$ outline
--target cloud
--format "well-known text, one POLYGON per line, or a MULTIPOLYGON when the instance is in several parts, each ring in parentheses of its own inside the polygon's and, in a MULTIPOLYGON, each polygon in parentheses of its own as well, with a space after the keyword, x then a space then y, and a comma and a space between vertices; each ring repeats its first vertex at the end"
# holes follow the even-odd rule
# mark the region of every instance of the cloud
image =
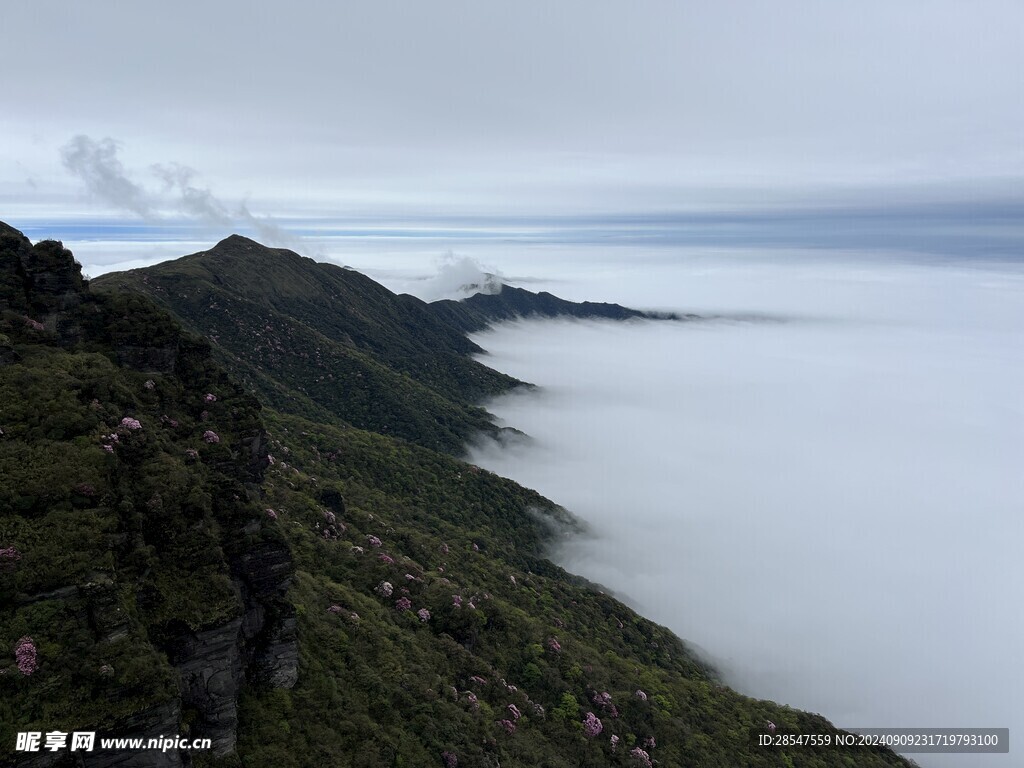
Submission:
MULTIPOLYGON (((785 323, 734 322, 617 324, 530 321, 473 336, 488 351, 487 364, 542 387, 487 404, 506 424, 525 431, 533 441, 472 447, 471 460, 538 490, 588 521, 593 535, 569 540, 554 555, 560 564, 615 591, 646 615, 707 650, 734 688, 822 713, 846 727, 1005 723, 1024 728, 1018 692, 1024 689, 1024 667, 1016 650, 1024 640, 1024 619, 1004 607, 1024 601, 1024 570, 1019 561, 1023 413, 1019 407, 1024 370, 1019 341, 1024 322, 1024 269, 1021 265, 921 264, 820 252, 801 258, 758 252, 746 256, 674 254, 637 270, 630 251, 614 265, 606 258, 591 287, 630 303, 730 314, 773 312, 806 319, 785 323)), ((959 765, 961 756, 921 755, 921 765, 959 765)), ((1011 765, 1006 754, 992 765, 1011 765)))
MULTIPOLYGON (((355 268, 371 277, 397 293, 407 293, 428 302, 444 299, 463 299, 478 293, 493 294, 500 292, 502 285, 529 281, 533 278, 507 278, 497 268, 482 264, 479 259, 448 250, 439 256, 423 254, 411 262, 406 260, 404 268, 382 268, 376 265, 384 260, 379 257, 355 268), (433 257, 434 269, 433 273, 425 274, 419 264, 433 257)), ((372 244, 361 245, 358 255, 365 260, 372 244)))
POLYGON ((459 256, 450 250, 441 256, 437 263, 437 272, 432 276, 425 279, 417 292, 425 301, 443 298, 463 298, 477 293, 494 294, 501 292, 502 275, 496 268, 483 266, 477 259, 467 256, 459 256))
POLYGON ((61 148, 61 156, 64 167, 84 183, 89 193, 103 201, 146 218, 153 217, 152 205, 144 189, 128 178, 118 157, 119 143, 110 138, 96 140, 84 135, 77 135, 61 148))
POLYGON ((284 230, 269 217, 254 215, 245 203, 240 203, 233 209, 209 189, 195 184, 198 172, 188 166, 175 162, 152 164, 149 172, 161 182, 160 190, 149 192, 130 179, 118 157, 121 144, 110 137, 98 140, 79 134, 71 139, 60 151, 65 168, 84 183, 90 194, 113 206, 130 211, 148 220, 157 219, 169 209, 204 227, 222 229, 241 225, 254 232, 260 241, 268 245, 284 247, 299 251, 307 250, 302 239, 284 230))
POLYGON ((285 230, 274 222, 272 218, 265 216, 258 216, 251 213, 245 203, 240 203, 236 213, 237 219, 246 224, 257 233, 257 239, 264 244, 282 247, 313 257, 322 255, 318 248, 311 248, 306 240, 285 230))
POLYGON ((193 185, 191 181, 197 174, 192 168, 176 163, 165 164, 155 164, 150 167, 151 172, 164 182, 164 192, 173 192, 176 196, 176 204, 179 210, 187 216, 210 225, 228 225, 232 223, 232 218, 226 208, 213 194, 208 188, 202 189, 193 185))

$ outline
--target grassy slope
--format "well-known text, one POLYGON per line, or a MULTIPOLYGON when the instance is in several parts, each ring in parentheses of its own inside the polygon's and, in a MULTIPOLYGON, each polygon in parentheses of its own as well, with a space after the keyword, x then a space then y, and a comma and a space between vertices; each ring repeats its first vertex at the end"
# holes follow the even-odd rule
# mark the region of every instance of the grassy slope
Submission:
POLYGON ((883 751, 848 753, 794 749, 772 752, 750 742, 771 719, 783 730, 808 733, 836 732, 824 719, 769 702, 752 700, 722 686, 670 631, 646 620, 595 587, 569 575, 543 558, 547 516, 569 524, 562 511, 532 491, 456 460, 363 431, 320 425, 291 416, 267 413, 276 463, 267 475, 267 500, 298 561, 294 598, 298 602, 303 673, 295 690, 246 694, 240 745, 243 765, 440 766, 443 751, 458 754, 461 766, 566 766, 639 765, 627 752, 652 737, 651 755, 664 766, 893 765, 900 761, 883 751), (603 722, 603 732, 594 739, 585 737, 581 720, 592 710, 603 722), (523 714, 513 735, 498 723, 509 718, 510 703, 523 714), (608 691, 618 716, 593 701, 596 694, 608 691), (383 598, 376 589, 383 580, 394 585, 394 594, 383 598), (412 611, 395 608, 405 587, 412 611), (419 621, 413 610, 428 608, 430 621, 419 621), (344 494, 344 507, 330 503, 335 491, 344 494), (370 546, 367 536, 379 536, 382 547, 370 546), (620 737, 618 749, 611 746, 612 733, 620 737), (330 528, 325 510, 338 519, 330 528), (396 560, 382 563, 381 552, 396 560))

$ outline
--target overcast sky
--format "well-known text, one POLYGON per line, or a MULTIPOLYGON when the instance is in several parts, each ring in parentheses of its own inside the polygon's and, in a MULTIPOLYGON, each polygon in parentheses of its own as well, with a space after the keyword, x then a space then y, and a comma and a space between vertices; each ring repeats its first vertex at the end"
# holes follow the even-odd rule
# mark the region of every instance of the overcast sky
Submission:
POLYGON ((243 201, 262 214, 593 212, 684 209, 877 197, 880 188, 920 197, 972 198, 1012 194, 1024 176, 1024 3, 985 0, 734 2, 470 2, 174 2, 4 0, 0 70, 4 107, 0 114, 0 206, 29 219, 59 213, 86 216, 119 207, 62 161, 61 150, 76 136, 114 140, 120 169, 156 209, 171 183, 154 176, 150 166, 177 163, 197 171, 187 183, 233 208, 243 201))

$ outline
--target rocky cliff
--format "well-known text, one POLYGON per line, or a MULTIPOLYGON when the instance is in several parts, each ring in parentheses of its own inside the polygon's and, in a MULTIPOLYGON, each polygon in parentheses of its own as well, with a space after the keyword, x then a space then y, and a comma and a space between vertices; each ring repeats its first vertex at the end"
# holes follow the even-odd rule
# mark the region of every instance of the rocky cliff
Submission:
MULTIPOLYGON (((239 690, 246 684, 290 689, 299 676, 294 607, 285 597, 295 568, 286 542, 265 527, 260 485, 267 465, 267 438, 256 401, 236 387, 212 360, 208 343, 185 333, 177 322, 142 296, 94 296, 70 253, 55 241, 32 244, 16 231, 0 223, 0 474, 5 480, 0 496, 0 562, 4 580, 0 598, 0 634, 5 652, 28 637, 35 668, 0 665, 2 741, 13 741, 14 731, 98 730, 101 737, 187 735, 212 740, 215 756, 235 751, 239 690)), ((129 754, 93 752, 82 757, 84 766, 175 766, 190 762, 187 753, 153 751, 129 754)), ((23 765, 60 765, 71 753, 26 754, 23 765)))

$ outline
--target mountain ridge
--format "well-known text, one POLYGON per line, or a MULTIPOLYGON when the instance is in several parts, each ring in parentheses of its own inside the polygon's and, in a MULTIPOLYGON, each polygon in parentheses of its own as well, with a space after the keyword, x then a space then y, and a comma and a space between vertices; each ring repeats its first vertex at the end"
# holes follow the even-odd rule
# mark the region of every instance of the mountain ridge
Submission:
POLYGON ((466 335, 503 320, 530 316, 617 319, 681 319, 675 315, 640 312, 613 304, 576 303, 507 286, 498 294, 477 294, 462 302, 426 302, 407 294, 396 294, 357 271, 303 257, 287 249, 269 248, 241 235, 231 235, 209 249, 144 268, 106 274, 92 281, 94 290, 129 290, 144 293, 165 306, 190 329, 210 339, 216 356, 247 388, 260 393, 275 407, 300 415, 334 419, 460 455, 468 439, 479 431, 496 435, 499 430, 478 403, 526 383, 492 370, 471 356, 485 352, 466 335))

